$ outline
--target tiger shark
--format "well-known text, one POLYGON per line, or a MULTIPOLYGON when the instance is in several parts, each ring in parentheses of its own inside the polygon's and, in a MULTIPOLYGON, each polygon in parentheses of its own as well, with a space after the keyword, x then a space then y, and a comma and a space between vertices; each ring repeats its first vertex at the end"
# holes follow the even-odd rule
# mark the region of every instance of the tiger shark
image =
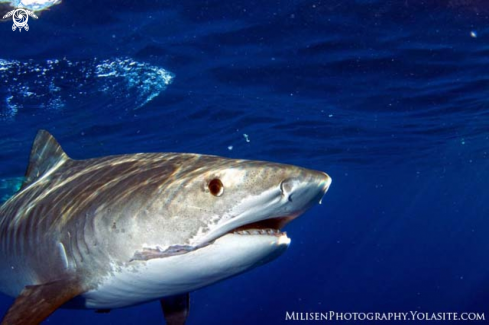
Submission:
POLYGON ((1 324, 39 324, 59 307, 93 309, 103 312, 156 300, 160 301, 167 325, 184 325, 189 309, 189 293, 203 287, 252 269, 276 258, 288 248, 291 239, 281 229, 289 222, 322 200, 331 183, 331 178, 325 173, 289 165, 267 162, 231 159, 207 155, 179 153, 146 153, 121 155, 83 160, 70 159, 50 133, 40 130, 31 149, 30 161, 22 188, 0 208, 0 291, 16 298, 4 317, 1 324))

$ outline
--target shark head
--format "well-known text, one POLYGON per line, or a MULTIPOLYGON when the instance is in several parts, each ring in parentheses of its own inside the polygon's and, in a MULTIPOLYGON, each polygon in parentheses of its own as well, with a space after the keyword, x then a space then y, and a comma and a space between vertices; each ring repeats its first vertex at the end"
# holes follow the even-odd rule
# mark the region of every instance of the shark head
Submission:
POLYGON ((285 233, 279 232, 287 223, 301 214, 315 204, 320 203, 332 180, 327 174, 292 166, 259 162, 237 161, 232 168, 223 168, 212 170, 202 175, 203 190, 200 194, 200 199, 211 204, 209 210, 210 216, 207 223, 200 228, 195 236, 191 238, 190 245, 198 246, 207 244, 220 237, 231 233, 245 236, 250 235, 265 235, 279 237, 282 242, 287 242, 285 233))
POLYGON ((320 203, 331 183, 331 178, 325 173, 289 165, 257 161, 237 160, 211 156, 190 155, 185 159, 180 169, 175 172, 170 180, 165 179, 164 191, 145 211, 147 218, 141 218, 146 222, 143 233, 153 242, 154 246, 170 248, 170 256, 174 246, 191 250, 210 245, 217 239, 226 235, 235 234, 243 236, 258 235, 280 238, 281 242, 288 242, 286 235, 280 231, 286 224, 314 205, 320 203), (158 238, 164 238, 163 242, 158 238))
POLYGON ((331 178, 325 173, 289 165, 257 161, 237 160, 211 156, 187 154, 170 154, 164 158, 167 164, 173 160, 175 166, 170 176, 166 176, 160 183, 152 201, 132 219, 132 225, 124 227, 132 230, 131 239, 139 238, 129 265, 136 267, 108 284, 96 294, 87 294, 87 306, 100 308, 112 308, 131 304, 140 299, 151 297, 155 298, 188 292, 246 271, 275 259, 287 249, 291 241, 282 230, 285 225, 322 200, 331 183, 331 178), (99 303, 102 301, 118 301, 117 305, 99 303))

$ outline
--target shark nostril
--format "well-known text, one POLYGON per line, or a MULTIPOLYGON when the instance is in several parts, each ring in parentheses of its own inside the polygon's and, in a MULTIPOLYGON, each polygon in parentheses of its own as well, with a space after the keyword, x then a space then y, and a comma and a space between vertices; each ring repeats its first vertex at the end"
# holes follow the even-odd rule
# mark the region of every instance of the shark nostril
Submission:
POLYGON ((287 180, 283 180, 280 184, 280 189, 284 195, 290 193, 292 191, 292 187, 289 181, 287 180))
POLYGON ((286 198, 290 201, 292 201, 292 192, 293 188, 292 183, 290 180, 286 179, 280 183, 280 189, 282 193, 283 196, 288 197, 286 198))

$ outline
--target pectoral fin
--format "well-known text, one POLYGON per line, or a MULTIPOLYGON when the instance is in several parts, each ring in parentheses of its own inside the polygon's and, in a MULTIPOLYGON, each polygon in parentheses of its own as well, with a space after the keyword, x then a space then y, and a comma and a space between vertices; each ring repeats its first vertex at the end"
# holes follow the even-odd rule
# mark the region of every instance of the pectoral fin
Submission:
POLYGON ((2 321, 1 325, 14 325, 39 324, 58 308, 65 303, 85 291, 76 277, 69 277, 69 278, 40 285, 26 286, 9 309, 2 321))
POLYGON ((189 312, 189 293, 163 298, 160 301, 167 325, 184 325, 189 312))

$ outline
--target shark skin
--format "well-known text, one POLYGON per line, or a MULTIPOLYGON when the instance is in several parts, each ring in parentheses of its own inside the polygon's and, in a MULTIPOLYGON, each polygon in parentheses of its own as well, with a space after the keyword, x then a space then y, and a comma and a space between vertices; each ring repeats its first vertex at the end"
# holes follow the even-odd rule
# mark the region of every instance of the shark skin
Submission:
POLYGON ((208 155, 177 153, 149 153, 112 156, 83 160, 74 160, 68 157, 54 138, 46 131, 40 130, 34 142, 22 189, 0 207, 0 291, 16 299, 3 319, 2 324, 38 324, 60 307, 97 309, 100 313, 159 299, 168 325, 184 324, 188 313, 190 292, 260 266, 280 256, 288 247, 290 240, 281 229, 289 222, 322 200, 331 183, 331 178, 325 173, 294 166, 268 162, 231 159, 208 155))

